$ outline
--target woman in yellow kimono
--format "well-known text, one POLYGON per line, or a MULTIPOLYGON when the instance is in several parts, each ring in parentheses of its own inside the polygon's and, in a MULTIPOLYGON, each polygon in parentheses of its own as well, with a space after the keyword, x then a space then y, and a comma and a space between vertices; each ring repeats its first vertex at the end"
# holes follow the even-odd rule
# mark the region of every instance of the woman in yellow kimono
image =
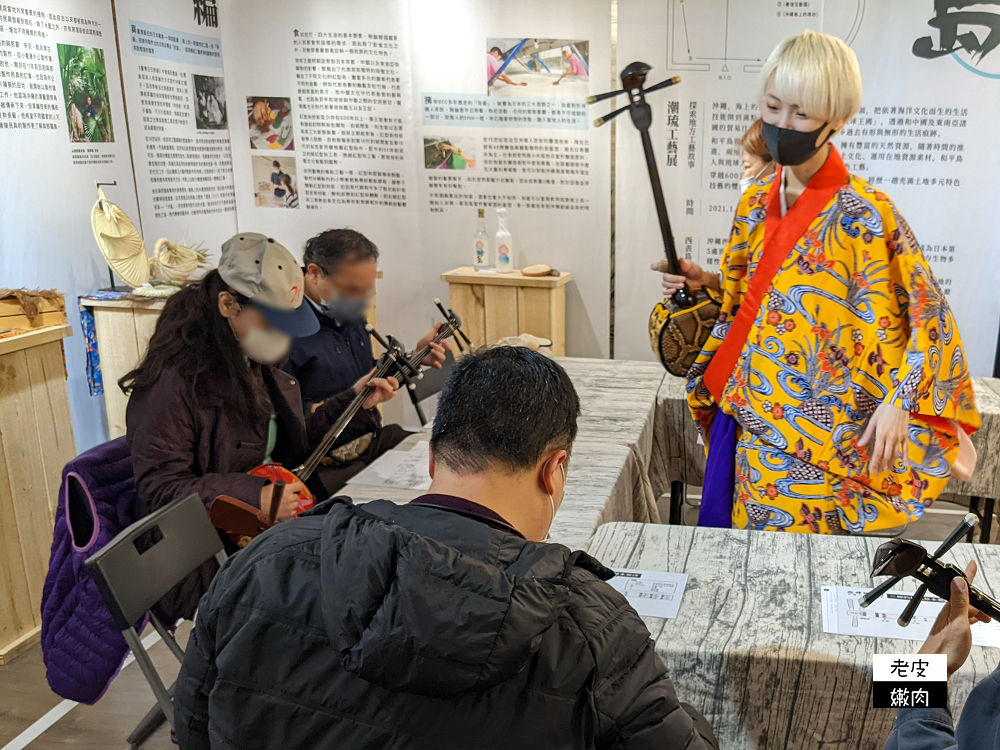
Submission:
POLYGON ((777 175, 756 182, 742 195, 718 278, 689 263, 684 270, 690 282, 722 286, 723 302, 719 322, 688 376, 689 405, 710 449, 702 516, 706 525, 730 525, 711 522, 713 492, 724 500, 718 516, 738 528, 824 533, 895 532, 919 516, 944 488, 959 448, 958 428, 970 433, 979 426, 967 362, 950 308, 907 223, 887 196, 847 170, 829 138, 859 110, 861 93, 860 73, 854 53, 838 38, 807 31, 778 45, 763 68, 760 101, 765 140, 780 168, 777 175))

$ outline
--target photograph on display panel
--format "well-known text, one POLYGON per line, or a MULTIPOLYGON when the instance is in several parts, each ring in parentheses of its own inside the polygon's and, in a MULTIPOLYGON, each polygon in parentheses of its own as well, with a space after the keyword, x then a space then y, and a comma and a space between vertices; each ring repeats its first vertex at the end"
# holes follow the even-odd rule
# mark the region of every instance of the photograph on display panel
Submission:
POLYGON ((197 130, 226 130, 228 126, 224 81, 223 77, 205 76, 194 74, 195 119, 197 130))
POLYGON ((104 53, 102 49, 71 45, 57 44, 64 102, 71 142, 114 143, 114 132, 110 107, 108 84, 104 53))
POLYGON ((260 207, 287 208, 298 208, 298 184, 295 159, 291 157, 277 157, 254 155, 252 158, 256 205, 260 207))
POLYGON ((589 42, 584 40, 525 38, 486 38, 486 77, 488 94, 497 96, 583 98, 589 94, 589 42))
POLYGON ((293 118, 291 112, 291 100, 287 97, 269 97, 253 96, 247 98, 247 117, 251 148, 255 150, 294 150, 293 118))
POLYGON ((434 136, 425 136, 423 140, 425 165, 425 169, 450 169, 461 170, 475 168, 477 163, 476 156, 477 152, 475 139, 467 136, 454 137, 434 136))

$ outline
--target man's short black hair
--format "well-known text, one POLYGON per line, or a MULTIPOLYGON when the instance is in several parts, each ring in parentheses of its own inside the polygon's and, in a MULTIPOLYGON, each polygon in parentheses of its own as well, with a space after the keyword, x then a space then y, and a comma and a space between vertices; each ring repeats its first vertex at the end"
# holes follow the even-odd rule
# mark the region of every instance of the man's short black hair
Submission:
POLYGON ((435 460, 453 472, 464 475, 495 469, 519 472, 532 468, 547 451, 562 449, 569 451, 575 438, 580 407, 578 396, 565 370, 557 363, 541 354, 522 347, 499 346, 468 354, 456 364, 439 399, 431 440, 435 460))
POLYGON ((340 265, 347 260, 354 262, 361 261, 377 261, 379 254, 377 246, 361 233, 350 229, 331 229, 314 236, 306 242, 303 258, 304 267, 314 262, 327 274, 335 272, 340 265))
POLYGON ((490 53, 495 52, 503 56, 503 54, 502 50, 498 47, 494 46, 489 51, 490 53))
POLYGON ((272 162, 273 167, 281 169, 280 168, 280 163, 276 160, 272 162))

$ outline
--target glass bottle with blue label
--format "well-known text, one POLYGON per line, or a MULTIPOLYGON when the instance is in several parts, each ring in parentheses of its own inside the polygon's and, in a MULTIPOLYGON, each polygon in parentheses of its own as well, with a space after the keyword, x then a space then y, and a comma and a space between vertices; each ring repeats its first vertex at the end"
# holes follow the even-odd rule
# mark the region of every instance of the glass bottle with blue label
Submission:
POLYGON ((486 231, 486 226, 484 213, 484 209, 479 208, 478 215, 477 228, 473 240, 474 251, 473 264, 474 268, 489 268, 491 264, 490 249, 490 241, 486 231))

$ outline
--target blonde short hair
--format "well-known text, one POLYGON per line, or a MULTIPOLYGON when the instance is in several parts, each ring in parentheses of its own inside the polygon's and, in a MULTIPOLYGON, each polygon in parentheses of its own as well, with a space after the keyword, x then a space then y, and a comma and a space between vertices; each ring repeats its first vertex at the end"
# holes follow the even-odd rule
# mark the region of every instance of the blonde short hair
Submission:
POLYGON ((837 123, 849 121, 858 111, 861 105, 862 85, 859 66, 854 52, 839 37, 808 30, 800 34, 785 39, 771 52, 761 71, 759 98, 762 111, 768 84, 773 79, 777 96, 784 102, 797 105, 806 115, 828 122, 837 123))

